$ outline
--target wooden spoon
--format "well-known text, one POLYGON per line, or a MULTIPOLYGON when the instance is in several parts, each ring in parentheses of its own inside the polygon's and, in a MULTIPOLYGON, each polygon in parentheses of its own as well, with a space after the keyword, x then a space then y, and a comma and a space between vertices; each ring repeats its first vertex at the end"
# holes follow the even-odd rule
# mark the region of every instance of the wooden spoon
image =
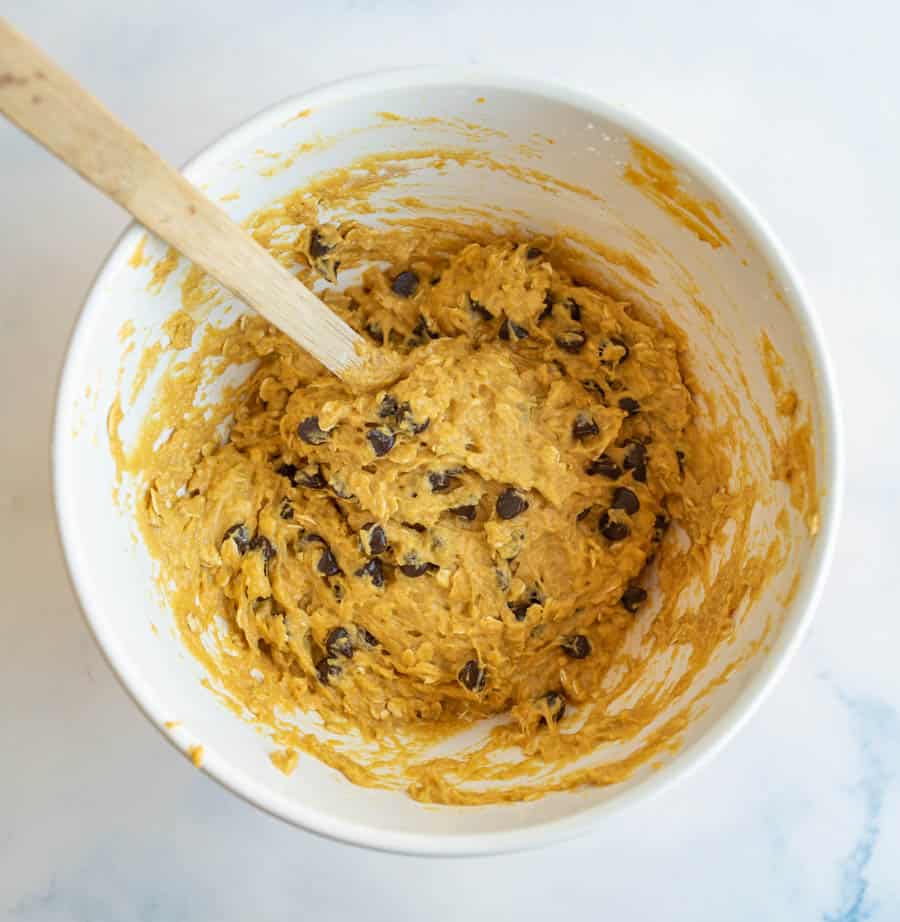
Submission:
POLYGON ((361 361, 355 347, 364 340, 242 229, 162 159, 33 44, 0 17, 0 112, 130 213, 154 233, 192 260, 339 376, 345 376, 361 361))

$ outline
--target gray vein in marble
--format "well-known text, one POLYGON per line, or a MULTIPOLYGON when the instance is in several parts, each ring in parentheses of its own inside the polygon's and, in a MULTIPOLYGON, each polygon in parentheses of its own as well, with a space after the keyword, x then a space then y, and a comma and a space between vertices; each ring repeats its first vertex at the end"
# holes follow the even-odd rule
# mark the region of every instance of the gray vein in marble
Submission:
POLYGON ((854 788, 854 793, 862 801, 863 825, 856 843, 840 864, 841 882, 839 906, 823 915, 823 922, 866 922, 874 917, 879 906, 870 893, 868 871, 878 844, 881 830, 880 820, 886 792, 896 774, 896 766, 900 757, 900 716, 895 708, 881 700, 865 697, 852 697, 838 689, 837 693, 847 710, 853 731, 858 743, 861 763, 861 776, 854 788))

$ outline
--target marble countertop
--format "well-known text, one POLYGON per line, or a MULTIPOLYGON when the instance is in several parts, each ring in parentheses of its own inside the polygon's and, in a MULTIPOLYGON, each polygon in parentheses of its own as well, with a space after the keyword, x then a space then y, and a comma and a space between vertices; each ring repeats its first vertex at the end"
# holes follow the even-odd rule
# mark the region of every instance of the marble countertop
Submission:
POLYGON ((225 0, 209 3, 6 0, 3 13, 37 40, 169 159, 179 163, 226 129, 276 99, 349 73, 423 63, 465 63, 561 80, 624 104, 679 136, 717 163, 764 213, 795 259, 821 315, 838 374, 847 429, 849 484, 836 561, 810 636, 775 691, 727 751, 664 797, 611 819, 582 840, 525 855, 446 861, 377 854, 320 840, 254 810, 193 768, 142 717, 107 668, 77 610, 57 544, 49 486, 49 428, 57 375, 79 304, 102 258, 126 222, 125 216, 7 124, 0 124, 1 393, 0 668, 0 917, 26 922, 286 919, 487 919, 604 918, 626 920, 895 920, 900 918, 900 610, 894 577, 900 564, 900 360, 900 194, 899 7, 889 2, 640 3, 335 0, 323 4, 225 0))

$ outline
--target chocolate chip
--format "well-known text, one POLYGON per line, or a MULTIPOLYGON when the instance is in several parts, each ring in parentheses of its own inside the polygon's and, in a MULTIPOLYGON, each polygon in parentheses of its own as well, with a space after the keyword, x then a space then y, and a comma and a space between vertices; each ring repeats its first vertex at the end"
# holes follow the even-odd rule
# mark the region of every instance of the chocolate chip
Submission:
POLYGON ((397 425, 404 429, 409 430, 412 434, 417 435, 426 430, 429 426, 431 421, 429 417, 420 421, 415 419, 412 411, 411 406, 408 402, 404 402, 398 405, 396 413, 397 425))
POLYGON ((513 488, 507 488, 498 498, 496 502, 496 510, 497 514, 501 519, 508 520, 515 518, 529 508, 529 504, 521 494, 513 488))
POLYGON ((518 600, 512 602, 508 601, 507 606, 513 613, 516 620, 520 622, 525 620, 528 611, 531 606, 537 604, 543 604, 544 599, 544 595, 538 587, 532 587, 524 597, 518 600))
POLYGON ((600 384, 596 380, 590 379, 580 381, 585 390, 598 395, 601 401, 605 401, 606 394, 600 384))
POLYGON ((414 552, 407 555, 404 562, 399 568, 404 575, 410 578, 418 578, 430 572, 440 569, 434 564, 420 559, 414 552))
POLYGON ((367 434, 367 438, 376 456, 381 457, 387 454, 393 447, 395 443, 395 436, 391 431, 385 428, 371 429, 367 434))
POLYGON ((458 672, 458 679, 461 685, 468 690, 479 693, 486 687, 487 677, 486 670, 475 660, 468 660, 458 672))
POLYGON ((539 326, 546 320, 553 316, 553 294, 552 296, 549 291, 544 296, 544 308, 537 316, 535 323, 539 326))
POLYGON ((592 651, 592 646, 589 640, 585 635, 579 634, 574 634, 563 639, 560 646, 564 653, 572 659, 583 659, 590 655, 592 651))
POLYGON ((276 551, 269 539, 261 535, 257 535, 251 542, 249 546, 249 550, 259 550, 261 551, 264 564, 268 564, 270 560, 276 556, 276 551))
POLYGON ((626 523, 617 521, 609 516, 609 512, 605 511, 601 516, 598 525, 598 529, 602 535, 611 542, 616 542, 626 539, 630 534, 630 526, 626 523))
POLYGON ((632 585, 627 587, 620 600, 623 607, 630 613, 636 613, 641 604, 647 599, 647 591, 641 587, 632 585))
POLYGON ((334 576, 342 572, 336 558, 330 548, 326 547, 321 556, 318 562, 317 567, 318 572, 325 576, 334 576))
POLYGON ((380 418, 389 418, 395 416, 398 410, 398 403, 396 398, 390 394, 386 394, 382 399, 377 412, 380 418))
POLYGON ((598 350, 598 354, 601 364, 610 367, 614 367, 623 362, 629 357, 630 351, 627 345, 621 338, 614 336, 600 343, 598 350))
POLYGON ((391 284, 391 289, 396 295, 406 298, 412 297, 417 291, 419 284, 419 277, 413 270, 406 270, 399 273, 394 279, 391 284))
POLYGON ((356 576, 368 576, 377 588, 383 587, 385 583, 383 565, 379 558, 373 557, 364 564, 360 569, 356 571, 356 576))
POLYGON ((507 602, 507 607, 512 611, 516 621, 521 622, 526 619, 528 610, 532 603, 526 599, 525 601, 511 602, 507 602))
POLYGON ((682 477, 684 476, 684 471, 685 453, 680 450, 676 450, 676 459, 678 464, 679 472, 682 477))
POLYGON ((588 414, 584 412, 579 412, 576 416, 572 429, 572 434, 575 439, 582 441, 586 439, 599 434, 599 427, 595 420, 588 414))
POLYGON ((611 508, 621 510, 625 512, 629 515, 633 515, 639 511, 640 503, 636 494, 631 490, 626 487, 617 487, 614 492, 611 508))
POLYGON ((371 337, 376 344, 383 345, 384 341, 384 334, 380 327, 381 326, 374 322, 366 325, 364 329, 367 334, 371 337))
POLYGON ((360 543, 364 553, 368 556, 375 556, 383 553, 388 549, 389 545, 385 530, 381 525, 369 522, 363 525, 360 534, 360 543))
POLYGON ((293 520, 294 516, 294 510, 287 498, 283 498, 279 511, 280 518, 284 520, 293 520))
MULTIPOLYGON (((553 722, 559 722, 565 714, 566 706, 566 701, 564 696, 561 692, 549 691, 539 701, 545 705, 550 717, 553 722)), ((542 717, 540 723, 546 723, 546 717, 542 717)))
POLYGON ((325 644, 325 648, 328 656, 333 657, 342 656, 346 658, 352 658, 354 650, 353 643, 349 633, 345 628, 340 626, 332 629, 326 637, 325 644))
POLYGON ((625 448, 624 465, 627 470, 633 469, 637 465, 646 463, 646 446, 643 441, 636 439, 628 439, 623 442, 623 447, 625 448))
POLYGON ((462 506, 453 507, 448 510, 451 514, 468 521, 471 521, 475 519, 477 514, 477 507, 474 505, 460 505, 462 506))
POLYGON ((557 336, 555 341, 558 347, 567 353, 574 354, 580 353, 586 342, 586 334, 580 330, 570 330, 564 332, 557 336))
POLYGON ((340 582, 336 581, 331 584, 331 589, 336 601, 340 602, 344 599, 345 595, 345 590, 343 585, 340 582))
POLYGON ((315 667, 319 679, 322 684, 327 685, 332 681, 340 677, 342 671, 339 665, 326 657, 323 657, 317 662, 315 667))
POLYGON ((238 523, 228 528, 223 536, 223 543, 230 538, 234 543, 239 553, 242 555, 249 549, 251 541, 248 530, 243 523, 238 523))
POLYGON ((640 403, 633 398, 626 396, 620 398, 618 401, 619 408, 625 411, 629 417, 636 415, 640 410, 640 403))
POLYGON ((319 421, 317 416, 310 416, 305 419, 299 424, 297 432, 299 437, 308 444, 317 445, 324 443, 329 438, 329 433, 323 430, 319 426, 319 421))
POLYGON ((575 322, 580 322, 582 317, 581 306, 573 299, 569 298, 565 303, 571 318, 575 322))
POLYGON ((310 532, 303 535, 301 539, 301 544, 308 544, 317 543, 327 545, 327 541, 319 534, 310 532))
POLYGON ((589 462, 585 469, 586 473, 591 476, 602 476, 610 479, 615 480, 622 476, 623 472, 621 468, 607 453, 603 453, 597 458, 589 462))
POLYGON ((526 258, 529 260, 534 260, 539 258, 544 254, 540 248, 532 246, 527 249, 526 254, 526 258))
POLYGON ((653 535, 651 539, 655 542, 661 541, 670 523, 666 515, 660 513, 655 516, 653 535))
POLYGON ((413 329, 406 343, 410 349, 413 349, 423 345, 427 342, 427 338, 425 334, 424 323, 418 323, 413 329))
POLYGON ((358 627, 358 634, 363 644, 368 647, 375 647, 379 645, 379 642, 376 637, 369 632, 365 627, 358 627))
POLYGON ((441 336, 440 332, 432 330, 429 326, 427 321, 424 315, 420 315, 419 319, 416 325, 412 330, 412 334, 415 339, 422 341, 426 339, 437 339, 441 336))
POLYGON ((283 463, 276 469, 276 473, 281 476, 285 477, 293 483, 298 470, 296 465, 288 463, 283 463))
POLYGON ((634 480, 642 483, 646 482, 647 473, 646 466, 646 448, 643 443, 635 440, 629 440, 625 443, 626 449, 623 461, 624 470, 630 470, 634 480))
POLYGON ((413 530, 419 533, 423 533, 427 531, 426 526, 420 523, 401 522, 402 526, 408 529, 413 530))
POLYGON ((469 307, 470 311, 481 319, 486 321, 490 321, 494 319, 494 316, 485 306, 475 299, 469 296, 469 307))
POLYGON ((554 304, 554 298, 551 292, 547 291, 544 298, 544 308, 538 316, 537 319, 537 324, 541 324, 545 320, 552 316, 554 304))
POLYGON ((326 480, 319 467, 307 467, 300 471, 296 477, 295 484, 301 486, 311 489, 325 489, 328 485, 326 480))
POLYGON ((432 493, 449 493, 460 485, 459 479, 450 471, 434 471, 428 473, 428 480, 432 493))
POLYGON ((505 341, 514 340, 518 341, 529 337, 529 331, 520 325, 506 317, 501 325, 499 332, 499 338, 505 341))
POLYGON ((310 256, 314 259, 319 259, 330 253, 333 247, 325 242, 320 235, 318 229, 314 229, 311 234, 310 238, 309 249, 310 256))

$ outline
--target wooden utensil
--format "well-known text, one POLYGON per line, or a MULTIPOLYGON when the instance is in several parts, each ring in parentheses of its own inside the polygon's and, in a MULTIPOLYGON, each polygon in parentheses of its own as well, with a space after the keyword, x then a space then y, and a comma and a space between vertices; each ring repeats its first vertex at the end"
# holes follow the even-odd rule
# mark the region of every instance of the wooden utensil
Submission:
POLYGON ((0 111, 162 239, 168 242, 299 344, 335 374, 343 376, 361 361, 354 347, 363 339, 220 209, 197 190, 32 43, 0 17, 0 111))

